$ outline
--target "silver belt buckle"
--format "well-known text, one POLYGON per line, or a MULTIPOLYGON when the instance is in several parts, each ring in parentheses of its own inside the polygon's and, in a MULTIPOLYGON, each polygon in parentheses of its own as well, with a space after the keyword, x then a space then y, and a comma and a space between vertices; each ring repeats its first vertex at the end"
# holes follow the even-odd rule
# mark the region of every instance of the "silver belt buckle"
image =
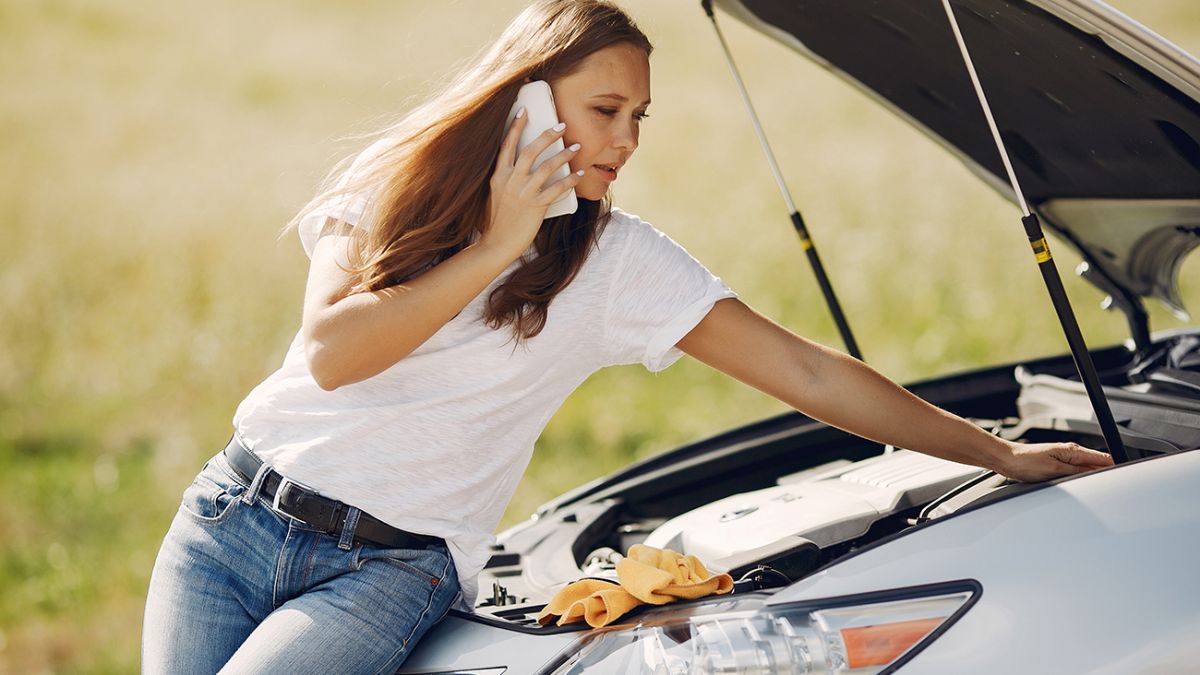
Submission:
POLYGON ((284 492, 292 481, 285 477, 281 477, 281 481, 277 488, 273 497, 272 508, 278 512, 285 513, 281 507, 281 499, 284 492))
POLYGON ((284 493, 291 485, 313 494, 318 494, 315 490, 308 486, 288 478, 281 475, 281 479, 273 497, 272 507, 276 511, 284 514, 295 520, 299 520, 304 521, 283 510, 281 500, 284 493))

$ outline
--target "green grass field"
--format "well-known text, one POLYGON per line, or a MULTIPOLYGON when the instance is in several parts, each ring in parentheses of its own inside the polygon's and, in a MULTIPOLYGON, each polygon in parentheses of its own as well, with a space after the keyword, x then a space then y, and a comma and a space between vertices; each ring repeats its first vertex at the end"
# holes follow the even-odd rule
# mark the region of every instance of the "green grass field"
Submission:
MULTIPOLYGON (((306 262, 294 235, 279 239, 279 229, 304 202, 326 170, 493 36, 523 3, 301 0, 297 2, 124 3, 100 0, 0 1, 0 370, 0 673, 136 671, 143 598, 155 552, 191 475, 227 440, 232 411, 242 396, 278 364, 298 324, 306 262)), ((968 174, 955 159, 831 75, 725 19, 724 25, 798 204, 803 211, 868 361, 899 381, 1066 350, 1012 206, 968 174)), ((626 2, 656 44, 652 117, 643 128, 642 147, 616 187, 617 202, 671 234, 758 309, 799 333, 840 346, 706 20, 694 1, 626 2)), ((585 384, 550 423, 504 523, 510 526, 561 491, 678 443, 784 410, 779 403, 687 360, 656 376, 634 367, 603 372, 585 384)), ((1195 54, 1200 52, 1200 6, 1189 0, 1123 0, 1114 4, 1195 54)), ((1096 309, 1102 294, 1069 275, 1065 282, 1091 344, 1112 344, 1126 335, 1122 317, 1096 309)), ((1200 309, 1200 263, 1194 255, 1183 270, 1184 296, 1200 309)), ((1151 314, 1156 330, 1183 324, 1155 305, 1151 314)), ((1066 276, 1078 259, 1061 243, 1054 249, 1066 276)))

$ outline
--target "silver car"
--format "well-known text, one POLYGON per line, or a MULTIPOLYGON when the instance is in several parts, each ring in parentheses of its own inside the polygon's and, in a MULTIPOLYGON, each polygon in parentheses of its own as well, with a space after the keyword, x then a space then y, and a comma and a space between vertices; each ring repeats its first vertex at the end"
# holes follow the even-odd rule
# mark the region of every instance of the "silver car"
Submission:
POLYGON ((911 383, 909 390, 1008 439, 1074 441, 1093 447, 1123 445, 1122 461, 1108 469, 1040 484, 1017 484, 978 469, 859 439, 794 412, 766 419, 631 465, 546 503, 529 521, 503 532, 480 582, 484 592, 474 613, 451 611, 404 664, 401 673, 881 673, 1156 673, 1200 671, 1200 382, 1200 330, 1151 334, 1143 299, 1152 298, 1184 312, 1177 282, 1182 259, 1200 243, 1200 62, 1102 3, 1084 0, 953 0, 957 23, 997 122, 993 136, 942 4, 937 0, 729 0, 715 2, 717 19, 737 19, 834 71, 956 154, 968 169, 1012 199, 1018 199, 998 147, 1005 148, 1025 201, 1044 226, 1083 255, 1080 273, 1110 296, 1109 305, 1127 316, 1131 336, 1125 345, 1089 352, 1095 370, 1087 372, 1078 353, 911 383), (612 578, 621 553, 638 543, 692 554, 737 580, 732 594, 636 610, 604 628, 540 626, 534 618, 556 591, 582 577, 612 578), (1107 424, 1092 403, 1101 388, 1111 417, 1107 424))

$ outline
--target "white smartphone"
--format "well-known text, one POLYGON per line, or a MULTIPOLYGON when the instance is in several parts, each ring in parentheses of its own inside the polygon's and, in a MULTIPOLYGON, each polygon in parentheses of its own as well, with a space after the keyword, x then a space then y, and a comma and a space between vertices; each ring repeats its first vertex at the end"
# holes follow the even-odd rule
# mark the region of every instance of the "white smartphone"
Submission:
MULTIPOLYGON (((550 87, 547 82, 539 80, 525 84, 520 88, 516 101, 509 113, 505 129, 506 133, 510 129, 517 112, 524 106, 528 120, 520 135, 517 151, 518 154, 543 132, 559 123, 550 87)), ((575 213, 579 206, 573 187, 548 207, 545 218, 575 213)), ((534 169, 554 155, 564 149, 564 142, 560 137, 538 156, 533 165, 534 169)), ((570 173, 570 167, 565 163, 551 177, 547 182, 549 184, 567 177, 570 173)))

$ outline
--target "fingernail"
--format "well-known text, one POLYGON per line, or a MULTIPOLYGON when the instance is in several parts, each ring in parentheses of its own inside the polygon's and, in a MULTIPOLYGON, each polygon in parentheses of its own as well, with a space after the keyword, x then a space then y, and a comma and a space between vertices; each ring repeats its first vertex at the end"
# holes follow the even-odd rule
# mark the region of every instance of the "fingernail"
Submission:
POLYGON ((584 174, 584 170, 582 169, 579 170, 574 173, 578 176, 582 177, 584 174))
POLYGON ((565 123, 560 122, 560 123, 554 126, 553 129, 554 131, 559 132, 563 131, 566 127, 565 123))
POLYGON ((525 107, 521 107, 517 112, 515 117, 517 118, 521 118, 525 116, 526 111, 525 107))
POLYGON ((581 146, 577 143, 575 143, 568 147, 568 150, 575 152, 579 150, 581 146))

